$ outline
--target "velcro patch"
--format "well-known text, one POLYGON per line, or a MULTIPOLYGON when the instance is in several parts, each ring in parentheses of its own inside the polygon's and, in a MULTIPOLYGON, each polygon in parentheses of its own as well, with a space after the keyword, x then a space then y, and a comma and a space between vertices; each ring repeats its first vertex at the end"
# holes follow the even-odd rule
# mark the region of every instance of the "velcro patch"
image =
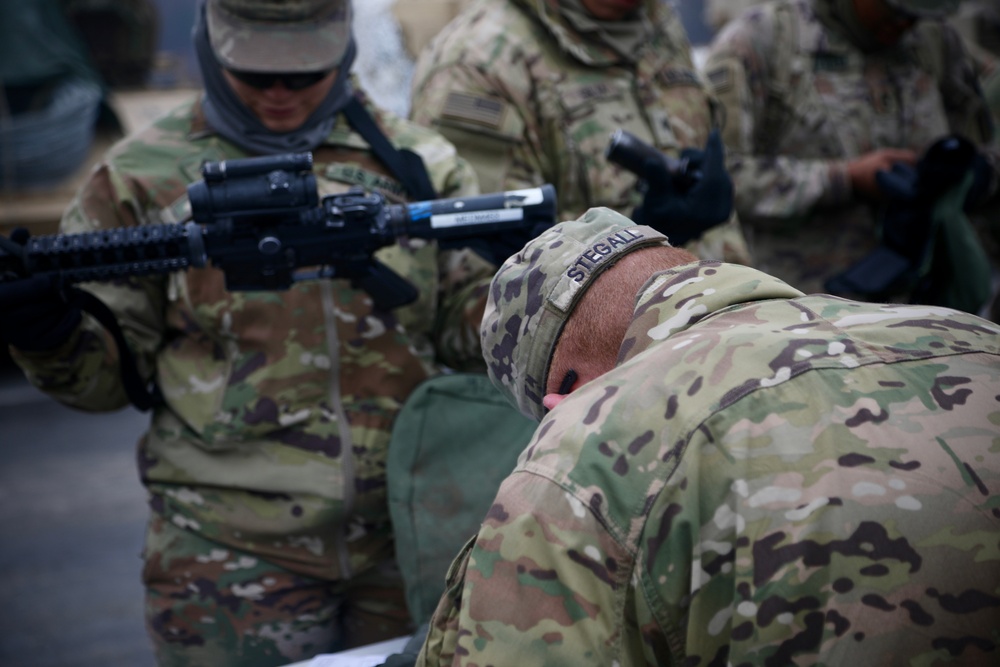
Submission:
POLYGON ((405 188, 397 181, 389 177, 372 172, 350 163, 331 163, 324 169, 324 175, 327 179, 351 185, 361 186, 367 191, 377 191, 392 199, 399 199, 405 197, 405 188))
POLYGON ((845 72, 848 68, 848 59, 844 54, 818 52, 813 55, 813 72, 845 72))
POLYGON ((609 81, 599 81, 594 83, 567 85, 561 86, 559 92, 563 107, 568 110, 575 110, 583 106, 590 108, 596 103, 611 100, 618 100, 623 98, 625 94, 621 86, 609 81))
POLYGON ((675 68, 670 68, 659 71, 656 78, 667 87, 684 86, 701 86, 701 82, 695 72, 687 69, 675 68))
POLYGON ((498 99, 472 95, 460 92, 450 92, 445 102, 441 115, 445 118, 471 123, 495 130, 501 129, 508 104, 498 99))
POLYGON ((706 77, 710 88, 716 92, 723 92, 729 89, 733 86, 733 78, 731 68, 727 66, 720 66, 707 73, 706 77))

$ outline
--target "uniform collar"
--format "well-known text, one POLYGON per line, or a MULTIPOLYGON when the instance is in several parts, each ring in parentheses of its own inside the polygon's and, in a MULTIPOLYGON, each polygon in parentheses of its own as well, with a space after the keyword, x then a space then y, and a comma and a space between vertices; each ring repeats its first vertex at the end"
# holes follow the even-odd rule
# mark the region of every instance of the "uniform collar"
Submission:
MULTIPOLYGON (((512 2, 537 19, 555 38, 562 50, 575 59, 586 65, 600 67, 627 64, 636 60, 636 55, 624 56, 611 46, 594 37, 599 33, 589 32, 583 33, 560 10, 560 0, 512 0, 512 2)), ((644 24, 651 33, 650 40, 645 44, 644 51, 654 47, 653 42, 662 40, 668 12, 673 12, 660 0, 647 0, 642 10, 644 24)))
MULTIPOLYGON (((369 145, 350 125, 344 113, 339 113, 331 129, 319 146, 325 146, 364 150, 370 149, 369 145)), ((187 134, 189 140, 197 140, 212 136, 220 136, 208 124, 201 103, 202 93, 192 110, 190 127, 187 134)), ((351 75, 351 82, 355 95, 359 98, 371 114, 376 115, 380 112, 371 105, 370 101, 359 86, 356 75, 351 75)))
POLYGON ((802 292, 774 277, 749 267, 707 260, 678 267, 653 275, 638 295, 633 317, 619 353, 619 364, 670 337, 723 310, 742 304, 773 299, 790 299, 803 296, 802 292))

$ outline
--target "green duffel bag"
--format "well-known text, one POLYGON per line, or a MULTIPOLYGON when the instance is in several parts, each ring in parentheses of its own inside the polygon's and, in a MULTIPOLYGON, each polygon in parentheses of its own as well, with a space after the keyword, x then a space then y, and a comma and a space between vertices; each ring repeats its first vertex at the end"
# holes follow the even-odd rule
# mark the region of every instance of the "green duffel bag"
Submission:
POLYGON ((483 374, 455 373, 431 378, 418 387, 407 401, 395 421, 387 462, 388 498, 395 539, 397 559, 403 576, 409 610, 417 624, 429 620, 444 589, 447 569, 466 541, 477 532, 494 499, 501 482, 513 469, 519 455, 531 438, 537 423, 521 415, 492 385, 483 374))

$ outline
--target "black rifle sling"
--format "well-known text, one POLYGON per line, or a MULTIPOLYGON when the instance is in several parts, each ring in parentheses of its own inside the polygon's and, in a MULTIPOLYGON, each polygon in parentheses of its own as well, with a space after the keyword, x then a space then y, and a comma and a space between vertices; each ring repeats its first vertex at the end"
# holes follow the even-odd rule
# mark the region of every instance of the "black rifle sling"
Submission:
POLYGON ((120 373, 126 395, 134 406, 142 412, 163 404, 163 397, 157 385, 144 382, 139 374, 134 355, 129 347, 117 318, 107 305, 89 292, 74 287, 70 287, 65 290, 69 299, 100 322, 113 338, 118 350, 120 373))
POLYGON ((438 197, 424 163, 420 156, 408 149, 399 149, 393 146, 357 97, 352 97, 343 111, 350 124, 370 146, 379 159, 402 184, 412 199, 418 201, 437 199, 438 197))

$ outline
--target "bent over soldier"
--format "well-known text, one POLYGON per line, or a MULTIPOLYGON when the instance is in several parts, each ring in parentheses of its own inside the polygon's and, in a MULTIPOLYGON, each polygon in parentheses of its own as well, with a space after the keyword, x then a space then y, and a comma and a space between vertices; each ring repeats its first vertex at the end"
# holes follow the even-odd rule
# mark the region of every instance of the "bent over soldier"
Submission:
POLYGON ((666 243, 665 236, 606 209, 593 209, 580 219, 555 225, 506 261, 493 280, 481 332, 491 380, 524 413, 541 423, 501 488, 478 533, 452 566, 446 593, 439 602, 419 665, 828 665, 945 664, 986 667, 1000 658, 1000 553, 996 548, 1000 519, 1000 403, 1000 328, 976 316, 941 307, 872 304, 803 293, 755 269, 697 258, 666 243))

